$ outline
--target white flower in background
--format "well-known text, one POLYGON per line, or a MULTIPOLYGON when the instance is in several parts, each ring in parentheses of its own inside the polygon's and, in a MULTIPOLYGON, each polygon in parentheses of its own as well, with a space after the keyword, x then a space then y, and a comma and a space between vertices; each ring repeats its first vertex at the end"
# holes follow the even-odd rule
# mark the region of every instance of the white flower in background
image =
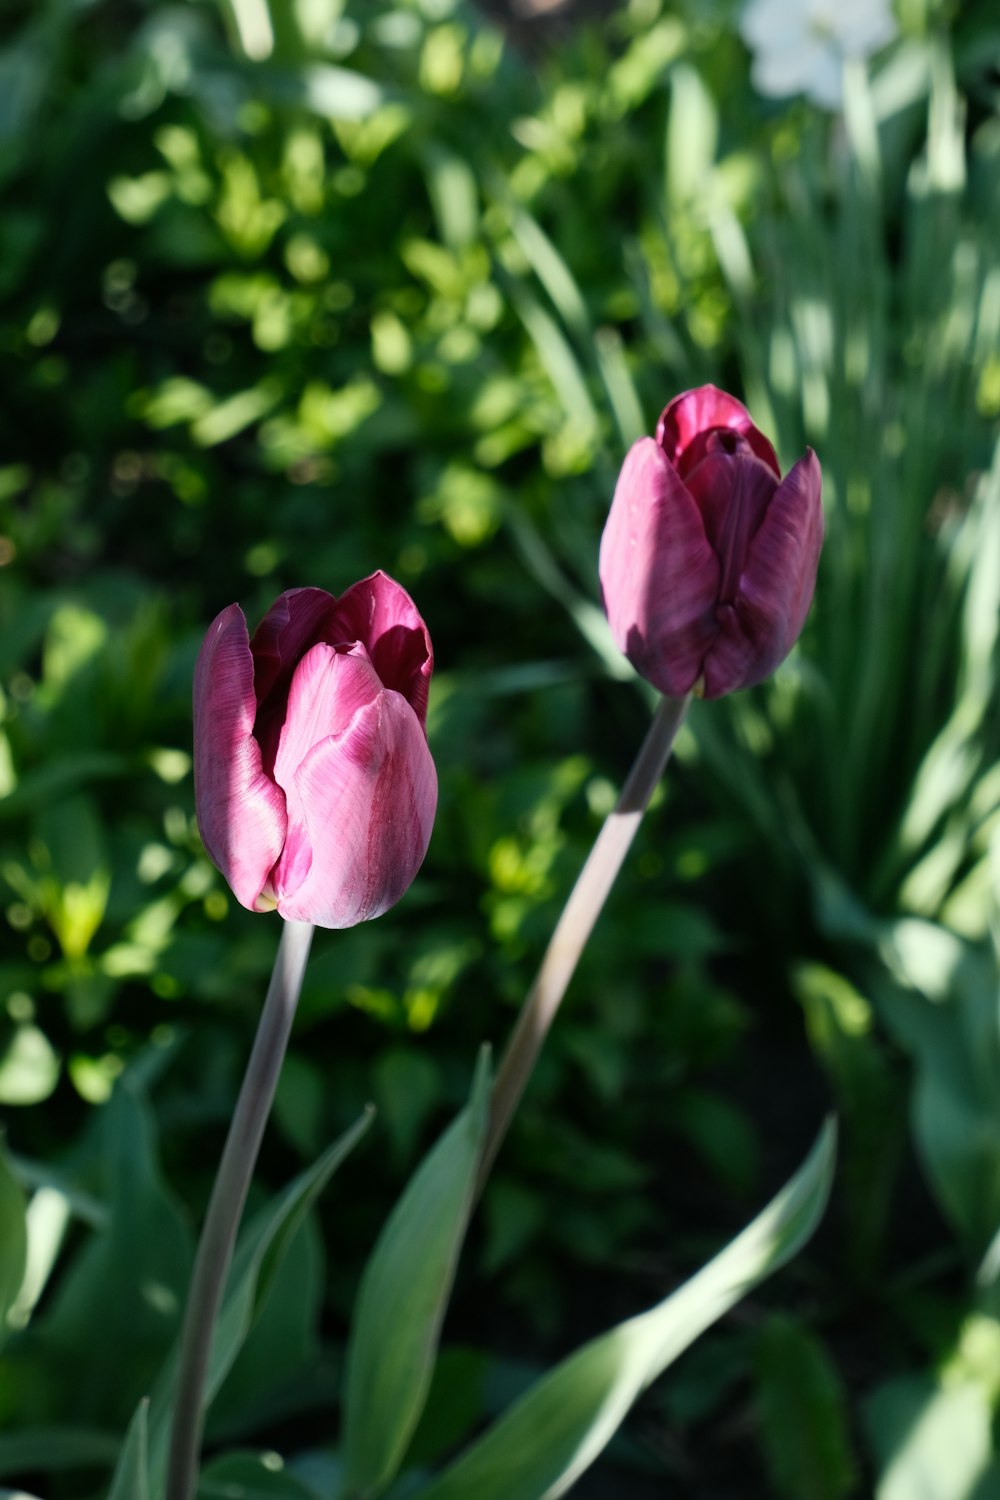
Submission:
POLYGON ((842 75, 844 58, 863 58, 879 50, 898 34, 890 0, 747 0, 740 22, 741 36, 753 54, 752 83, 761 95, 780 97, 803 92, 820 107, 838 110, 842 101, 842 75))

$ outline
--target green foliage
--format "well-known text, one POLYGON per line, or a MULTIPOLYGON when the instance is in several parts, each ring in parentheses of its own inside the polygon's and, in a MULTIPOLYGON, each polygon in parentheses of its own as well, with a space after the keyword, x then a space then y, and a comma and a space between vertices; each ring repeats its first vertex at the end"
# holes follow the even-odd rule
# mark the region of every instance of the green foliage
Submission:
POLYGON ((348 1347, 344 1401, 346 1484, 349 1493, 364 1496, 380 1494, 398 1471, 428 1394, 441 1327, 471 1209, 489 1114, 491 1074, 487 1052, 481 1054, 468 1105, 417 1171, 382 1231, 362 1278, 348 1347))
POLYGON ((846 1422, 844 1393, 834 1367, 821 1342, 805 1326, 789 1318, 780 1316, 770 1319, 758 1338, 757 1365, 762 1434, 776 1493, 802 1500, 835 1500, 853 1490, 855 1469, 846 1422))
POLYGON ((891 1194, 905 1140, 906 1088, 876 1024, 874 1008, 847 979, 818 964, 800 966, 795 976, 795 987, 805 1013, 807 1033, 814 1052, 827 1073, 844 1120, 843 1171, 845 1175, 845 1200, 851 1223, 846 1250, 852 1272, 863 1281, 877 1275, 891 1207, 891 1194))
POLYGON ((107 1500, 148 1500, 149 1490, 147 1477, 148 1467, 148 1400, 144 1399, 139 1405, 127 1432, 124 1446, 113 1476, 107 1500))
MULTIPOLYGON (((598 538, 623 451, 678 389, 711 379, 744 396, 788 463, 810 442, 821 456, 829 527, 817 597, 801 646, 769 686, 696 711, 546 1049, 471 1236, 453 1316, 470 1361, 448 1391, 448 1348, 411 1448, 414 1465, 437 1464, 528 1384, 498 1357, 515 1329, 536 1374, 562 1352, 617 1269, 615 1317, 683 1279, 745 1214, 745 1203, 832 1094, 845 1120, 834 1224, 780 1295, 842 1367, 851 1417, 874 1411, 866 1445, 889 1500, 909 1500, 932 1472, 945 1495, 994 1484, 996 1395, 961 1330, 990 1323, 997 1289, 997 841, 1000 830, 998 144, 995 16, 986 0, 896 7, 901 39, 848 77, 843 114, 756 97, 732 7, 638 0, 525 60, 475 13, 448 1, 90 5, 11 14, 0 54, 0 863, 0 1101, 28 1240, 0 1372, 0 1477, 53 1500, 105 1492, 125 1428, 172 1343, 191 1246, 277 940, 272 923, 239 910, 200 850, 190 780, 190 678, 201 632, 235 598, 253 622, 280 589, 311 582, 337 591, 381 565, 410 588, 430 622, 438 663, 428 726, 441 781, 438 824, 422 877, 391 917, 345 934, 319 934, 261 1173, 272 1197, 375 1099, 381 1145, 324 1223, 287 1234, 280 1275, 260 1259, 242 1290, 209 1438, 256 1452, 212 1460, 206 1484, 333 1493, 339 1460, 313 1447, 273 1470, 256 1445, 329 1442, 351 1299, 386 1206, 465 1094, 468 1061, 485 1036, 502 1045, 556 915, 644 731, 647 705, 607 635, 594 579, 598 538)), ((638 1466, 691 1495, 781 1488, 762 1467, 756 1346, 740 1325, 691 1352, 595 1481, 624 1494, 638 1466)))
POLYGON ((176 1333, 193 1256, 192 1236, 159 1172, 150 1106, 140 1089, 121 1084, 94 1123, 95 1192, 105 1211, 101 1222, 60 1279, 54 1294, 31 1322, 32 1337, 11 1345, 9 1356, 19 1393, 17 1416, 23 1424, 43 1422, 51 1408, 55 1383, 63 1390, 64 1409, 73 1410, 80 1422, 111 1425, 128 1420, 134 1392, 147 1390, 176 1333))
MULTIPOLYGON (((205 1385, 205 1405, 212 1401, 266 1306, 287 1255, 315 1199, 366 1130, 370 1119, 365 1116, 321 1155, 313 1166, 294 1180, 253 1217, 242 1232, 235 1251, 217 1321, 205 1385)), ((159 1374, 150 1405, 149 1461, 154 1492, 158 1493, 165 1471, 176 1366, 176 1350, 159 1374)), ((308 1285, 298 1279, 293 1296, 293 1307, 304 1299, 309 1308, 308 1285)), ((270 1374, 282 1374, 281 1364, 270 1374)), ((287 1322, 295 1315, 286 1313, 287 1322)))
POLYGON ((996 1024, 1000 997, 995 952, 982 950, 931 924, 908 918, 895 924, 886 937, 886 957, 903 988, 886 988, 882 1001, 888 1024, 914 1058, 915 1082, 912 1097, 912 1125, 915 1142, 941 1206, 974 1255, 983 1255, 1000 1222, 1000 1160, 995 1144, 1000 1126, 1000 1035, 996 1024))
POLYGON ((809 1238, 823 1213, 832 1183, 835 1131, 828 1122, 803 1168, 751 1225, 696 1276, 658 1306, 616 1328, 578 1351, 544 1378, 489 1430, 487 1434, 420 1494, 423 1500, 454 1500, 473 1493, 489 1500, 552 1500, 566 1491, 606 1445, 637 1396, 699 1335, 757 1283, 793 1256, 809 1238))
POLYGON ((946 1500, 974 1497, 978 1500, 988 1500, 1000 1480, 1000 1465, 991 1457, 990 1402, 980 1385, 965 1382, 943 1385, 928 1376, 904 1376, 883 1385, 871 1398, 867 1414, 875 1450, 881 1461, 881 1476, 876 1492, 877 1500, 904 1500, 922 1489, 946 1500))
POLYGON ((275 1455, 232 1454, 206 1465, 202 1473, 198 1490, 199 1500, 264 1500, 266 1496, 277 1500, 316 1500, 319 1492, 300 1480, 282 1464, 274 1462, 275 1455))
POLYGON ((26 1269, 28 1241, 24 1196, 8 1165, 5 1153, 0 1152, 0 1336, 5 1331, 10 1311, 17 1302, 26 1269))

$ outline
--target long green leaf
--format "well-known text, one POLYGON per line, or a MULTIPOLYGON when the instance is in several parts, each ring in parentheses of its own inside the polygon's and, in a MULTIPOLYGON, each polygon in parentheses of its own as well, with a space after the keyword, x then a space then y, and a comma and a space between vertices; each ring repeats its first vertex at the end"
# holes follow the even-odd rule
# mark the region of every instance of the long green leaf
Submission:
POLYGON ((0 1150, 0 1343, 3 1339, 7 1316, 20 1291, 25 1272, 27 1257, 27 1227, 24 1195, 8 1164, 5 1151, 0 1150))
POLYGON ((148 1418, 149 1400, 145 1397, 138 1406, 129 1427, 108 1495, 108 1500, 149 1500, 148 1467, 148 1418))
POLYGON ((485 1436, 418 1495, 420 1500, 551 1500, 565 1492, 597 1457, 618 1428, 637 1396, 685 1349, 755 1285, 793 1256, 811 1235, 825 1209, 835 1161, 835 1125, 828 1120, 804 1166, 749 1227, 686 1284, 653 1309, 622 1324, 579 1350, 546 1376, 492 1426, 485 1436))
MULTIPOLYGON (((313 1166, 301 1174, 257 1214, 241 1236, 227 1283, 227 1288, 214 1337, 205 1391, 206 1407, 217 1392, 264 1305, 285 1253, 311 1206, 332 1175, 361 1138, 371 1122, 370 1110, 325 1151, 313 1166)), ((175 1350, 162 1372, 153 1393, 150 1417, 150 1469, 153 1494, 160 1494, 164 1478, 177 1357, 175 1350)))
POLYGON ((397 1472, 426 1400, 441 1326, 474 1198, 475 1181, 488 1119, 490 1078, 488 1052, 480 1055, 469 1103, 420 1166, 385 1225, 364 1273, 357 1302, 347 1360, 345 1423, 347 1493, 368 1496, 379 1494, 397 1472))

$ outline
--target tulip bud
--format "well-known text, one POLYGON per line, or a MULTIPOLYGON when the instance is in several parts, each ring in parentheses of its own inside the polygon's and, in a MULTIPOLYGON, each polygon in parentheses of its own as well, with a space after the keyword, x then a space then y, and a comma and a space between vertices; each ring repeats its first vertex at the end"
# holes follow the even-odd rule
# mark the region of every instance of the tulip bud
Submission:
POLYGON ((400 899, 416 875, 426 853, 436 809, 437 779, 424 728, 433 656, 429 634, 410 596, 383 572, 377 572, 336 598, 318 588, 293 589, 277 598, 250 641, 243 611, 235 603, 217 615, 201 646, 194 679, 194 774, 198 824, 206 849, 242 905, 257 912, 276 908, 284 918, 340 929, 380 915, 400 899))
POLYGON ((819 462, 810 448, 782 480, 775 452, 739 401, 709 385, 675 397, 660 417, 655 438, 640 438, 626 455, 601 543, 600 574, 604 605, 615 641, 639 673, 663 693, 680 697, 695 689, 710 699, 758 683, 774 671, 798 639, 812 599, 824 529, 819 462))

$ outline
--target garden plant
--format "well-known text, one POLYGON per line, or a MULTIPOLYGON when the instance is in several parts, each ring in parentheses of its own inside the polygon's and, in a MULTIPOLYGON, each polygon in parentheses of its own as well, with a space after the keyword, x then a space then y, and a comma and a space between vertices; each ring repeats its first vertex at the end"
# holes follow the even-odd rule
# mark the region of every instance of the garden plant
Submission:
POLYGON ((537 23, 444 0, 56 0, 7 12, 0 40, 0 850, 4 942, 0 954, 0 1494, 25 1500, 314 1500, 697 1496, 743 1500, 989 1500, 1000 1492, 1000 712, 1000 24, 988 0, 825 6, 814 0, 572 6, 537 23))

